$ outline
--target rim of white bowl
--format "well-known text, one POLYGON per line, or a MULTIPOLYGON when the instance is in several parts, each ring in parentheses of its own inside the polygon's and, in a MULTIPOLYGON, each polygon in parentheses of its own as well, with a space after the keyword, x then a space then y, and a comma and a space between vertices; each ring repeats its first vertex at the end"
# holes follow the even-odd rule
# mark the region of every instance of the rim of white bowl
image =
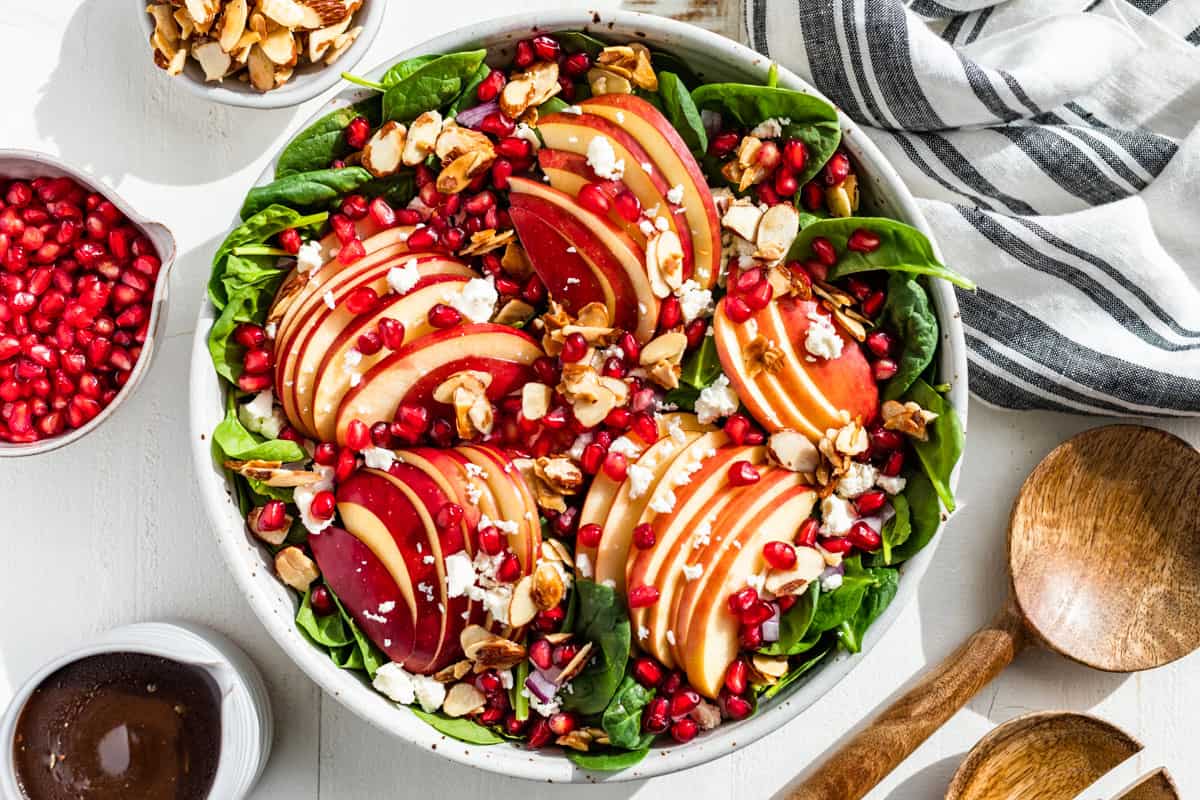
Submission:
POLYGON ((41 152, 18 149, 0 149, 0 178, 29 178, 41 176, 69 177, 85 188, 104 197, 111 202, 138 228, 149 238, 159 253, 161 265, 156 281, 147 336, 129 379, 110 404, 84 426, 54 437, 26 444, 0 442, 0 458, 33 456, 53 451, 79 441, 117 413, 118 408, 134 393, 148 371, 167 317, 170 275, 177 254, 174 236, 165 225, 144 217, 116 192, 97 178, 54 157, 41 152))
MULTIPOLYGON (((579 768, 563 756, 501 744, 489 747, 469 745, 446 737, 372 689, 360 675, 339 669, 300 633, 293 621, 298 598, 274 578, 266 553, 248 535, 229 486, 211 454, 211 431, 225 414, 221 387, 210 362, 205 339, 214 317, 212 305, 204 303, 197 325, 191 374, 191 435, 200 491, 222 553, 256 615, 292 660, 330 696, 378 729, 448 759, 504 775, 548 782, 595 782, 636 780, 680 771, 728 754, 782 727, 840 682, 883 637, 912 599, 945 531, 903 566, 898 596, 867 632, 860 655, 840 653, 744 721, 723 725, 686 745, 655 746, 640 764, 618 773, 598 773, 579 768)), ((604 37, 630 37, 667 50, 699 50, 724 64, 724 73, 741 73, 743 80, 764 79, 771 61, 737 42, 679 21, 628 11, 592 12, 560 11, 513 15, 479 23, 409 48, 367 74, 374 77, 398 60, 425 53, 452 51, 482 41, 515 41, 537 31, 589 29, 604 37)), ((892 167, 852 120, 842 114, 845 147, 864 169, 865 195, 875 194, 891 215, 917 227, 933 240, 928 224, 892 167)), ((949 396, 967 429, 967 372, 965 344, 955 296, 948 282, 932 281, 933 297, 941 328, 939 375, 951 387, 949 396)), ((779 68, 780 86, 822 95, 787 69, 779 68)), ((363 95, 350 88, 306 123, 363 95)), ((962 460, 950 480, 956 487, 962 460)), ((268 180, 273 162, 258 180, 268 180)))
MULTIPOLYGON (((363 29, 353 44, 331 65, 306 65, 297 68, 287 83, 269 92, 261 93, 234 77, 219 83, 206 82, 201 68, 193 58, 189 57, 181 74, 177 76, 163 76, 168 79, 178 81, 193 95, 230 106, 261 109, 275 109, 296 106, 317 96, 341 82, 341 73, 353 70, 365 55, 378 35, 386 11, 388 0, 366 0, 356 13, 351 27, 361 25, 363 29)), ((162 72, 153 62, 153 51, 148 42, 154 30, 152 18, 145 10, 145 0, 130 4, 140 13, 141 25, 146 37, 144 60, 147 67, 162 72)))

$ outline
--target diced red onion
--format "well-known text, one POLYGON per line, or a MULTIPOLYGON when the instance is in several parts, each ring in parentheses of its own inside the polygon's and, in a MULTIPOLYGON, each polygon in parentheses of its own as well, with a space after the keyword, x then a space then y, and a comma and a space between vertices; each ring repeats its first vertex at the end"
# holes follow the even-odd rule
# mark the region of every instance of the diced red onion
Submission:
POLYGON ((777 605, 773 605, 774 613, 772 617, 762 624, 762 637, 764 642, 774 642, 779 640, 780 634, 780 610, 777 605))
POLYGON ((701 111, 701 117, 702 123, 708 137, 712 138, 720 132, 722 127, 722 118, 719 113, 711 110, 706 109, 701 111))
POLYGON ((530 673, 525 682, 525 687, 543 703, 548 703, 555 697, 558 688, 554 681, 539 671, 535 671, 530 673))
POLYGON ((499 106, 497 100, 492 100, 459 112, 455 117, 456 123, 461 126, 472 129, 477 129, 484 119, 491 113, 499 110, 499 106))
POLYGON ((837 564, 839 565, 826 567, 819 577, 819 581, 836 574, 837 575, 844 575, 844 564, 837 564))
POLYGON ((877 533, 881 533, 883 528, 896 514, 894 507, 889 502, 880 509, 878 513, 872 516, 862 518, 862 521, 866 523, 877 533))

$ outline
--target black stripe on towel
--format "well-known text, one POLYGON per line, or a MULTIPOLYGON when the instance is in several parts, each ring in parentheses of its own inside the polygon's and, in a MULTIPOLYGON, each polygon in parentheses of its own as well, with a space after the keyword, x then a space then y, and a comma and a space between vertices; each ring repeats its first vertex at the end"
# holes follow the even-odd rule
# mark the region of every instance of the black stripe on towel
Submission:
POLYGON ((1035 115, 1040 114, 1041 110, 1028 95, 1024 89, 1014 76, 1004 70, 997 69, 996 72, 1000 75, 1014 95, 1021 103, 1035 115))
POLYGON ((1142 167, 1155 176, 1158 176, 1178 150, 1178 145, 1170 139, 1143 129, 1124 130, 1113 127, 1104 122, 1075 102, 1065 103, 1066 108, 1084 120, 1132 156, 1142 167))
POLYGON ((947 42, 953 44, 964 25, 968 15, 964 13, 953 18, 942 31, 940 35, 947 42))
POLYGON ((884 127, 888 124, 873 94, 867 75, 863 56, 859 41, 857 23, 858 16, 855 12, 853 0, 841 0, 842 22, 846 40, 849 51, 846 55, 852 67, 855 81, 876 127, 884 127))
POLYGON ((1185 38, 1188 42, 1194 45, 1200 45, 1200 26, 1189 33, 1185 38))
POLYGON ((991 373, 973 358, 969 358, 968 363, 969 384, 971 393, 983 401, 999 407, 1014 410, 1028 410, 1041 409, 1080 414, 1081 410, 1068 407, 1031 393, 991 373))
POLYGON ((944 128, 945 124, 938 115, 925 95, 915 73, 911 57, 906 12, 899 3, 885 2, 867 2, 865 9, 865 25, 868 32, 867 41, 875 75, 885 104, 902 130, 934 130, 944 128))
POLYGON ((970 86, 978 99, 998 120, 1008 122, 1019 118, 1023 115, 1013 110, 1003 101, 991 82, 985 71, 959 51, 956 52, 970 86))
POLYGON ((991 211, 993 208, 989 201, 985 198, 965 192, 948 181, 938 171, 932 167, 920 156, 915 147, 909 139, 909 134, 901 132, 890 132, 897 144, 905 153, 909 160, 931 179, 950 192, 966 199, 985 210, 991 211))
POLYGON ((968 36, 965 43, 969 44, 976 40, 981 33, 983 29, 994 10, 994 6, 990 6, 977 13, 979 14, 972 30, 968 36))
POLYGON ((938 158, 957 178, 977 192, 1001 202, 1015 214, 1036 215, 1037 211, 1024 201, 1003 192, 984 177, 954 146, 947 138, 939 134, 927 133, 919 136, 938 158))
POLYGON ((1128 3, 1148 15, 1152 15, 1162 8, 1167 4, 1168 0, 1127 0, 1128 3))
POLYGON ((835 19, 835 0, 822 0, 818 3, 807 0, 797 0, 799 19, 813 81, 822 92, 834 100, 843 111, 856 120, 863 120, 862 111, 850 87, 847 75, 844 69, 844 57, 839 47, 835 19))
POLYGON ((1132 171, 1125 162, 1104 143, 1085 129, 1078 126, 1072 126, 1056 114, 1049 112, 1042 115, 1039 120, 1066 130, 1073 134, 1077 138, 1083 141, 1115 172, 1139 191, 1147 186, 1148 182, 1132 171))
POLYGON ((1027 126, 993 127, 989 129, 1012 141, 1055 183, 1065 191, 1093 205, 1100 205, 1127 197, 1134 192, 1118 185, 1100 171, 1087 155, 1075 145, 1047 128, 1027 126))
POLYGON ((933 0, 914 0, 908 7, 911 11, 923 17, 931 19, 941 19, 956 16, 960 12, 940 4, 933 0))
POLYGON ((1075 342, 1051 328, 1043 321, 1003 298, 984 289, 973 291, 955 290, 964 319, 974 328, 1044 367, 1050 372, 1059 374, 1079 385, 1088 387, 1118 403, 1135 404, 1144 408, 1129 408, 1129 413, 1148 414, 1147 409, 1161 408, 1193 413, 1200 407, 1200 381, 1146 368, 1075 342))
POLYGON ((769 46, 769 40, 766 30, 766 9, 768 0, 751 0, 751 10, 750 35, 752 47, 766 56, 770 57, 769 46))

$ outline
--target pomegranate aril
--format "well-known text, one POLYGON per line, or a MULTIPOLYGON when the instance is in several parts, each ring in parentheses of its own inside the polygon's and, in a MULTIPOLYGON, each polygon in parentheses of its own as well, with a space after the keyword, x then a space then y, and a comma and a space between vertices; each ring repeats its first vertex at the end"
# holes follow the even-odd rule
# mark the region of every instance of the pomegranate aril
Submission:
POLYGON ((872 368, 873 377, 878 382, 883 382, 889 380, 897 374, 899 370, 898 364, 893 360, 889 358, 881 358, 873 363, 872 368))
POLYGON ((727 604, 730 612, 739 617, 759 602, 758 592, 752 587, 745 587, 730 595, 727 604))
POLYGON ((683 744, 691 741, 696 738, 699 732, 699 725, 689 717, 685 717, 674 722, 670 729, 670 736, 677 742, 683 744))
POLYGON ((823 177, 824 183, 828 186, 835 186, 841 183, 849 175, 850 169, 850 164, 849 159, 845 153, 840 152, 836 152, 829 160, 823 168, 823 177))
POLYGON ((784 147, 783 154, 783 161, 791 169, 798 172, 803 170, 807 161, 807 152, 804 143, 795 139, 788 139, 784 147))
POLYGON ((273 531, 282 529, 286 522, 286 505, 283 501, 277 500, 270 500, 262 507, 258 519, 257 524, 260 529, 266 531, 273 531))
POLYGON ((344 131, 345 140, 347 145, 354 150, 361 150, 368 143, 371 133, 371 126, 369 120, 364 117, 360 116, 351 120, 347 125, 344 131))
POLYGON ((359 419, 353 419, 348 424, 346 430, 346 443, 352 450, 359 451, 365 449, 371 445, 370 435, 370 431, 366 423, 359 419))
POLYGON ((877 357, 882 358, 890 356, 894 347, 894 340, 891 335, 884 331, 874 331, 867 335, 865 340, 865 344, 869 351, 877 357))
POLYGON ((504 72, 492 69, 476 89, 476 94, 478 99, 483 102, 487 102, 496 99, 506 82, 504 72))
POLYGON ((536 59, 536 53, 530 40, 521 40, 517 42, 514 55, 514 63, 517 67, 526 68, 532 65, 536 59))
POLYGON ((899 475, 904 465, 904 455, 902 451, 896 450, 889 454, 883 465, 880 468, 880 473, 889 477, 894 477, 899 475))
POLYGON ((641 608, 653 605, 659 600, 660 593, 656 587, 649 585, 640 585, 630 589, 628 595, 628 603, 630 608, 641 608))
POLYGON ((819 546, 831 553, 845 554, 850 552, 854 547, 853 543, 846 537, 826 537, 819 540, 819 546))
POLYGON ((643 657, 635 660, 632 669, 633 676, 638 683, 647 688, 656 688, 662 680, 664 673, 662 666, 651 658, 643 657))
POLYGON ((861 310, 863 314, 871 318, 875 318, 881 311, 886 301, 886 294, 882 291, 875 291, 861 303, 861 310))
POLYGON ((611 208, 611 202, 607 194, 599 185, 592 183, 587 183, 580 189, 576 198, 580 205, 598 215, 606 215, 611 208))
POLYGON ((826 267, 833 267, 837 262, 837 252, 832 243, 826 237, 815 237, 812 241, 810 246, 813 254, 820 263, 826 267))
POLYGON ((739 643, 742 648, 748 650, 755 650, 762 646, 763 642, 763 637, 761 625, 748 626, 744 625, 739 629, 739 643))
POLYGON ((736 132, 729 131, 720 133, 713 137, 709 146, 709 153, 714 156, 720 158, 730 155, 739 144, 740 138, 736 132))
POLYGON ((847 244, 847 249, 857 252, 864 253, 868 253, 873 252, 879 248, 881 241, 879 235, 874 232, 861 228, 855 230, 848 239, 847 244))
POLYGON ((740 460, 733 463, 728 470, 728 479, 731 486, 747 486, 756 483, 760 480, 760 474, 750 462, 745 460, 740 460))
POLYGON ((723 300, 725 313, 733 323, 744 323, 752 316, 753 312, 749 305, 740 297, 728 296, 723 300))
POLYGON ((613 205, 618 214, 625 220, 632 223, 638 221, 642 211, 640 202, 636 196, 628 190, 622 190, 612 200, 613 205))
POLYGON ((530 644, 528 653, 531 662, 540 670, 549 670, 553 665, 553 646, 547 639, 536 639, 530 644))
POLYGON ((375 307, 379 300, 379 295, 371 286, 360 286, 351 292, 347 297, 345 301, 345 307, 351 314, 360 315, 366 313, 375 307))
POLYGON ((770 541, 763 546, 763 558, 773 567, 780 570, 788 570, 795 566, 797 558, 795 550, 791 544, 780 541, 770 541))
POLYGON ((781 167, 775 174, 773 186, 774 190, 781 198, 790 197, 795 194, 799 187, 799 185, 794 173, 789 170, 781 167))
POLYGON ((620 482, 624 481, 627 475, 628 462, 625 455, 617 452, 608 452, 605 457, 603 464, 603 471, 607 477, 616 482, 620 482))
POLYGON ((478 531, 477 536, 479 548, 481 551, 490 556, 495 556, 503 551, 505 544, 505 540, 499 529, 494 526, 486 526, 478 531))
POLYGON ((439 303, 433 306, 428 313, 428 321, 430 325, 436 328, 443 329, 449 328, 459 324, 463 318, 461 313, 453 307, 448 305, 439 303))
POLYGON ((590 523, 579 527, 577 535, 577 539, 579 544, 585 547, 592 548, 598 547, 601 541, 603 529, 599 524, 594 523, 590 523))
POLYGON ((866 551, 875 551, 883 544, 880 534, 864 521, 858 521, 853 524, 845 539, 858 549, 866 551))
POLYGON ((802 546, 813 547, 817 542, 817 538, 820 527, 820 521, 814 518, 809 518, 802 523, 794 539, 795 545, 802 546))
POLYGON ((719 698, 719 703, 723 716, 728 719, 735 721, 744 719, 750 715, 753 711, 753 706, 751 702, 745 698, 728 694, 722 692, 719 698))
POLYGON ((687 715, 701 703, 701 696, 695 690, 688 688, 683 688, 673 693, 670 699, 670 715, 675 719, 679 719, 687 715))
POLYGON ((414 230, 407 240, 407 244, 411 251, 417 251, 430 248, 437 246, 438 241, 438 235, 436 231, 430 227, 425 227, 414 230))
POLYGON ((322 442, 315 447, 313 458, 316 463, 323 466, 333 466, 337 458, 338 448, 336 444, 326 442, 322 442))
POLYGON ((253 349, 246 352, 243 358, 243 368, 246 373, 254 375, 259 375, 269 372, 273 367, 273 355, 271 351, 264 349, 253 349))
POLYGON ((508 551, 502 557, 496 571, 497 580, 503 583, 510 583, 514 582, 521 576, 522 570, 519 558, 512 552, 508 551))
POLYGON ((317 493, 313 498, 311 502, 309 512, 315 519, 323 521, 332 518, 336 505, 336 499, 333 493, 327 490, 324 490, 317 493))
POLYGON ((384 346, 391 350, 399 349, 403 345, 405 338, 405 327, 400 321, 390 318, 385 318, 381 318, 377 326, 380 337, 384 346))
POLYGON ((632 539, 635 546, 639 549, 648 549, 654 546, 656 542, 656 535, 652 524, 648 523, 641 523, 634 528, 632 539))
POLYGON ((658 734, 665 732, 671 724, 669 713, 670 701, 666 696, 657 696, 648 703, 643 711, 642 722, 642 728, 645 733, 658 734))
POLYGON ((376 330, 371 330, 363 333, 357 338, 355 349, 360 353, 367 356, 376 354, 381 350, 383 345, 382 338, 376 330))
POLYGON ((871 489, 870 491, 864 492, 854 499, 854 506, 858 511, 859 515, 865 517, 869 517, 884 506, 887 501, 887 495, 879 489, 871 489))
POLYGON ((678 298, 672 295, 664 299, 661 303, 658 324, 659 329, 664 331, 673 329, 682 323, 682 311, 680 302, 678 298))
POLYGON ((759 600, 743 611, 739 615, 739 621, 744 626, 758 626, 772 618, 774 615, 774 610, 770 604, 764 601, 759 600))
POLYGON ((734 695, 740 695, 744 693, 748 686, 748 670, 747 663, 741 659, 736 659, 728 666, 724 679, 724 686, 727 691, 734 695))

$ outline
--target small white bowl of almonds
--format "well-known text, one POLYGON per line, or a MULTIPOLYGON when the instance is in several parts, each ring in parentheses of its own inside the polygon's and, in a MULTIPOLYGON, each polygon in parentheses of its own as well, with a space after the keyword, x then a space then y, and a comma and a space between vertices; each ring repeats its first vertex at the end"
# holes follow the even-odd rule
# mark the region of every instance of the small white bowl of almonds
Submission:
POLYGON ((152 0, 143 7, 142 18, 154 64, 196 95, 228 105, 264 109, 294 106, 310 99, 338 83, 341 73, 353 68, 369 48, 379 29, 387 0, 152 0))

